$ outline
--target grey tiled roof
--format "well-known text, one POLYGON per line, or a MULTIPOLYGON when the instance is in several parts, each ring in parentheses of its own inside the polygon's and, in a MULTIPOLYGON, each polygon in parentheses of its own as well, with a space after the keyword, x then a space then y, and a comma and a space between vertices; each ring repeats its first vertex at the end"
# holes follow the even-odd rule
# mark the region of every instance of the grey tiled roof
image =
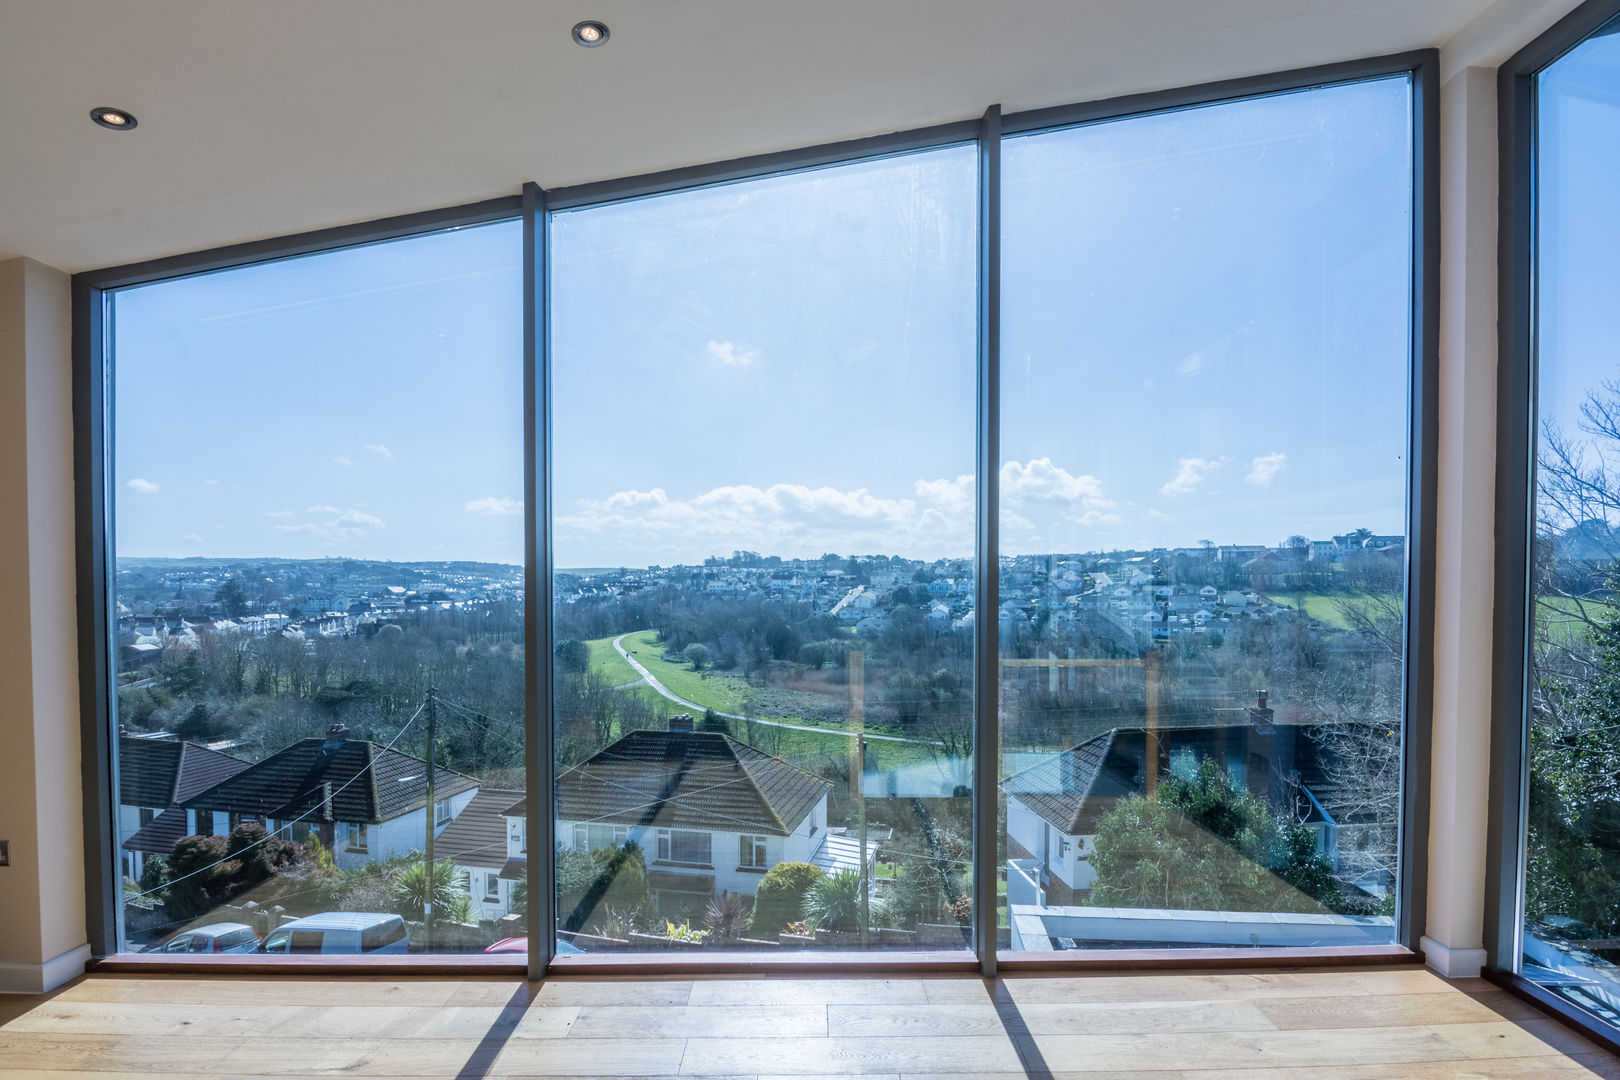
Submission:
MULTIPOLYGON (((1016 798, 1033 812, 1066 834, 1075 835, 1092 831, 1089 826, 1099 815, 1093 794, 1100 781, 1117 796, 1129 793, 1134 787, 1111 782, 1104 771, 1119 732, 1116 728, 1065 751, 1058 752, 1005 779, 1002 785, 1008 795, 1016 798)), ((1127 781, 1137 770, 1132 762, 1127 781)))
POLYGON ((248 767, 249 762, 188 742, 122 736, 119 740, 119 775, 120 803, 124 805, 162 808, 177 805, 248 767))
POLYGON ((557 785, 557 817, 570 822, 595 821, 641 826, 790 835, 830 790, 831 783, 725 735, 712 732, 634 731, 558 777, 557 785))
MULTIPOLYGON (((334 821, 378 824, 424 807, 426 800, 426 765, 422 760, 367 741, 347 740, 331 745, 318 737, 297 742, 184 802, 185 807, 293 819, 308 813, 311 822, 334 821)), ((478 787, 477 779, 444 767, 435 768, 435 798, 443 799, 478 787)))
POLYGON ((184 810, 172 807, 159 815, 125 839, 121 845, 123 849, 151 854, 169 855, 178 841, 185 835, 186 815, 184 810))
POLYGON ((515 790, 486 788, 480 790, 460 813, 437 837, 435 843, 435 856, 466 866, 499 869, 507 862, 507 837, 506 822, 501 813, 521 792, 515 790))

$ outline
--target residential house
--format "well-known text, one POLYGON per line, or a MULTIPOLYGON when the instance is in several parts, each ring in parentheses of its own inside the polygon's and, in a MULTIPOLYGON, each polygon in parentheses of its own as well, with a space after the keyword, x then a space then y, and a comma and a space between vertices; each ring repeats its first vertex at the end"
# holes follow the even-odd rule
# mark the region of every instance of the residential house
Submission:
MULTIPOLYGON (((421 849, 425 846, 428 785, 425 761, 369 741, 349 739, 347 727, 334 723, 325 738, 303 739, 184 801, 188 833, 223 835, 242 823, 255 822, 298 841, 313 833, 332 851, 338 867, 348 869, 421 849)), ((434 767, 434 827, 436 836, 467 806, 480 789, 477 779, 443 766, 434 767)))
MULTIPOLYGON (((1098 821, 1122 799, 1147 792, 1149 767, 1147 732, 1139 727, 1111 730, 1041 760, 1005 779, 1010 882, 1020 875, 1037 885, 1050 905, 1082 903, 1097 880, 1092 862, 1098 821)), ((1235 723, 1160 728, 1155 734, 1159 758, 1153 765, 1155 779, 1167 771, 1196 768, 1197 761, 1216 760, 1234 783, 1311 826, 1319 833, 1319 847, 1331 857, 1336 853, 1337 822, 1312 787, 1326 787, 1314 746, 1299 726, 1276 724, 1262 691, 1258 704, 1235 723)))
POLYGON ((597 850, 635 842, 644 854, 655 902, 674 910, 728 891, 752 895, 766 871, 782 861, 816 862, 828 858, 828 795, 831 783, 722 733, 692 731, 690 717, 677 717, 668 731, 635 730, 557 777, 557 842, 577 850, 597 850))
POLYGON ((511 912, 514 887, 523 876, 521 860, 517 862, 514 873, 502 874, 508 865, 524 857, 521 830, 509 831, 509 817, 514 809, 521 820, 523 791, 482 787, 435 839, 435 857, 450 862, 466 876, 474 917, 478 920, 497 920, 511 912))
POLYGON ((169 856, 176 842, 189 832, 183 804, 193 796, 248 768, 251 763, 191 742, 121 735, 119 742, 119 782, 118 833, 121 838, 123 876, 139 879, 147 856, 169 856))

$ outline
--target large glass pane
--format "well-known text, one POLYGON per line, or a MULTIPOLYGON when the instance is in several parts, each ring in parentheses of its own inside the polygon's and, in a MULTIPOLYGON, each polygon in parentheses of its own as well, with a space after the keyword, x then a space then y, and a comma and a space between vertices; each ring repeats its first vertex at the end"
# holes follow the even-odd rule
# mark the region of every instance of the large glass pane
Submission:
POLYGON ((483 952, 509 936, 526 899, 511 808, 523 799, 522 468, 521 228, 513 221, 126 289, 114 295, 117 739, 119 851, 124 877, 122 950, 190 953, 357 954, 483 952))
POLYGON ((1620 461, 1620 307, 1615 302, 1620 269, 1620 41, 1612 27, 1580 45, 1538 76, 1536 99, 1536 336, 1538 420, 1529 705, 1528 803, 1521 973, 1613 1024, 1620 1017, 1620 815, 1620 628, 1615 599, 1620 538, 1620 493, 1614 468, 1620 461))
POLYGON ((1401 743, 1412 201, 1411 87, 1402 76, 1007 139, 1004 148, 1000 579, 1003 853, 1013 950, 1386 944, 1393 940, 1401 743))
POLYGON ((551 222, 558 879, 560 952, 965 948, 970 918, 973 475, 975 406, 976 150, 958 147, 556 214, 551 222))

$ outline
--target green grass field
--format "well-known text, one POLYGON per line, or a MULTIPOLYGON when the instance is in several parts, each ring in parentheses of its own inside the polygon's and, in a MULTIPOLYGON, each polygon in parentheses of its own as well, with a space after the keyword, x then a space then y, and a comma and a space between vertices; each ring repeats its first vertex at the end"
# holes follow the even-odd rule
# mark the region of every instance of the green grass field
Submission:
MULTIPOLYGON (((750 708, 750 701, 761 693, 741 676, 714 672, 694 672, 688 663, 664 661, 657 631, 638 631, 625 636, 622 645, 670 691, 697 704, 723 712, 758 716, 758 707, 750 708)), ((751 736, 745 722, 733 723, 734 734, 763 750, 797 762, 813 762, 829 757, 844 761, 849 751, 849 737, 830 727, 826 734, 757 724, 751 736)), ((585 642, 590 651, 589 669, 618 686, 635 681, 640 677, 614 647, 615 636, 585 642)), ((932 759, 933 751, 927 746, 873 739, 868 741, 867 758, 869 768, 885 769, 932 759)), ((644 685, 627 689, 673 711, 680 707, 644 685)), ((824 726, 796 715, 775 713, 767 717, 789 723, 824 726)), ((792 692, 772 691, 779 698, 792 692)))
POLYGON ((1602 623, 1614 617, 1614 605, 1600 601, 1586 600, 1579 603, 1570 598, 1555 596, 1537 598, 1535 611, 1538 631, 1557 644, 1567 646, 1590 638, 1592 631, 1586 620, 1590 619, 1602 623))
POLYGON ((1376 616, 1380 613, 1378 598, 1370 594, 1350 592, 1340 593, 1318 593, 1308 592, 1303 594, 1293 593, 1270 595, 1266 598, 1275 604, 1297 610, 1303 606, 1303 612, 1307 617, 1338 629, 1347 630, 1355 628, 1342 607, 1348 606, 1354 609, 1368 611, 1376 616))

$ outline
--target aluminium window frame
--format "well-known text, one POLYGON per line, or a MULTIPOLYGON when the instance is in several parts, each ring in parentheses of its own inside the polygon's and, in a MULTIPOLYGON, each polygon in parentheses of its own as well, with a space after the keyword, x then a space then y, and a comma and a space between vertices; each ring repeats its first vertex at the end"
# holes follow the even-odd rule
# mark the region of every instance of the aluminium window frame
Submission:
MULTIPOLYGON (((1438 54, 1427 49, 1005 115, 993 104, 981 117, 900 132, 550 190, 526 182, 517 196, 83 273, 73 279, 76 540, 89 936, 96 964, 109 969, 180 971, 179 965, 114 955, 120 928, 112 635, 109 631, 114 543, 109 461, 112 409, 109 291, 124 287, 515 218, 523 220, 525 439, 526 784, 525 848, 530 887, 527 966, 494 957, 328 958, 300 965, 227 957, 191 962, 191 970, 266 970, 284 973, 524 972, 532 979, 565 972, 972 971, 991 977, 999 970, 1080 970, 1302 966, 1322 962, 1379 964, 1414 960, 1424 928, 1431 712, 1439 229, 1438 54), (975 918, 971 947, 956 952, 841 954, 807 959, 735 954, 702 962, 652 956, 557 955, 551 857, 557 840, 554 806, 554 704, 550 667, 554 589, 551 543, 551 381, 549 224, 552 213, 960 145, 978 147, 975 608, 988 611, 999 604, 1000 167, 1002 138, 1384 77, 1407 77, 1411 90, 1412 227, 1410 253, 1404 718, 1395 944, 1334 949, 1073 950, 1053 957, 997 951, 995 919, 975 918)), ((998 832, 1000 663, 997 620, 975 622, 973 858, 976 912, 994 912, 1001 837, 998 832)))
POLYGON ((1531 635, 1539 377, 1536 351, 1537 255, 1537 81, 1541 73, 1620 15, 1620 0, 1587 0, 1508 59, 1497 71, 1498 138, 1498 303, 1494 601, 1484 927, 1485 977, 1537 1005, 1615 1052, 1620 1052, 1620 1031, 1520 975, 1528 804, 1529 673, 1531 635))

